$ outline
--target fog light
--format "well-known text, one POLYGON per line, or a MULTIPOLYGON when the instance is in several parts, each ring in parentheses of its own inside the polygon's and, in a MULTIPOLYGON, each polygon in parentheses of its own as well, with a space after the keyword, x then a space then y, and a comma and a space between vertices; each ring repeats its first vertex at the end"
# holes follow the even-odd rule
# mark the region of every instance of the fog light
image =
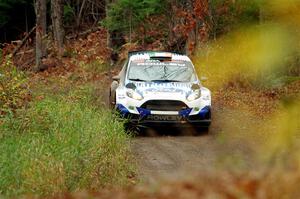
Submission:
POLYGON ((134 106, 129 106, 130 111, 131 110, 134 110, 134 106))

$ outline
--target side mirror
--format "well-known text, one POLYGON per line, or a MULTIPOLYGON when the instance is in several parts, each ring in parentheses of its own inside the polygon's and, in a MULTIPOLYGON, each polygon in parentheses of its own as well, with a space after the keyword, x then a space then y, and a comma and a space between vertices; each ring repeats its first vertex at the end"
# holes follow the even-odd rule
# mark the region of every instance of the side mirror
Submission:
POLYGON ((115 81, 120 81, 120 76, 118 74, 117 76, 113 76, 112 79, 115 81))
POLYGON ((136 85, 133 83, 129 83, 124 87, 135 90, 136 89, 136 85))
POLYGON ((204 76, 203 75, 200 79, 200 81, 204 82, 208 80, 208 78, 204 76))

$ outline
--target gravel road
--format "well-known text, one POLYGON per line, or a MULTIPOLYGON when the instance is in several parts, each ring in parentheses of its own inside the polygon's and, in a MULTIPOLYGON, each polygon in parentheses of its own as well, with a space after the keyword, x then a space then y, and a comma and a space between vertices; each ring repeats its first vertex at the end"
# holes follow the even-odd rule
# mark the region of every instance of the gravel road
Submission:
POLYGON ((210 133, 206 133, 196 136, 191 135, 190 130, 181 129, 178 136, 178 132, 174 133, 172 129, 161 130, 161 132, 154 132, 150 131, 147 136, 138 136, 132 140, 132 151, 136 158, 138 167, 138 174, 141 180, 149 183, 168 178, 175 178, 175 179, 193 175, 197 172, 204 172, 211 169, 229 169, 232 167, 246 168, 253 167, 257 164, 254 151, 253 146, 245 141, 237 135, 231 134, 229 142, 227 138, 223 138, 222 134, 218 133, 222 131, 222 123, 220 117, 217 116, 214 118, 215 122, 210 131, 210 133))

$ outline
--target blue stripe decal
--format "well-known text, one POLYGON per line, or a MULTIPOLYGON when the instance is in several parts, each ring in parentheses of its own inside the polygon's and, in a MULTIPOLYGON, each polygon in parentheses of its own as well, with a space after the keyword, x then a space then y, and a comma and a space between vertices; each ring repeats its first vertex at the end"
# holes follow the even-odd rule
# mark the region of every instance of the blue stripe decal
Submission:
POLYGON ((179 115, 184 117, 188 117, 192 110, 193 109, 187 109, 179 111, 179 115))
POLYGON ((199 113, 199 115, 201 118, 205 118, 208 113, 209 113, 211 108, 209 107, 211 106, 207 106, 202 109, 201 110, 199 113))
POLYGON ((117 109, 124 118, 129 112, 129 111, 126 107, 121 104, 117 104, 117 109))
POLYGON ((147 116, 150 115, 151 115, 151 111, 150 110, 137 107, 137 109, 139 113, 142 118, 147 116))

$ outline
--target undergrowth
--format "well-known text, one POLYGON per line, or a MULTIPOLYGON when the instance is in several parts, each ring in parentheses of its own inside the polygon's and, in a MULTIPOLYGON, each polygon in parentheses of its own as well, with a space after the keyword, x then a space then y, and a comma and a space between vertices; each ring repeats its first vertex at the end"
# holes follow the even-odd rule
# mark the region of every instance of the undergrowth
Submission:
POLYGON ((7 57, 0 66, 0 118, 5 114, 14 112, 15 110, 24 106, 30 97, 29 89, 28 88, 27 84, 28 80, 25 74, 14 66, 10 57, 7 57))
POLYGON ((128 183, 128 178, 132 173, 133 169, 130 161, 129 148, 129 135, 124 132, 122 123, 118 122, 116 118, 107 110, 91 105, 91 98, 86 89, 82 89, 71 92, 67 95, 48 96, 41 100, 32 103, 29 109, 24 108, 18 111, 14 116, 9 114, 3 118, 0 127, 0 195, 9 196, 16 196, 24 194, 35 195, 53 195, 68 192, 77 191, 82 189, 89 190, 96 190, 104 186, 113 185, 123 185, 128 183))
POLYGON ((82 63, 80 64, 81 66, 86 72, 95 73, 95 74, 104 72, 109 70, 109 65, 100 59, 96 59, 96 60, 89 62, 91 63, 86 64, 82 63))

